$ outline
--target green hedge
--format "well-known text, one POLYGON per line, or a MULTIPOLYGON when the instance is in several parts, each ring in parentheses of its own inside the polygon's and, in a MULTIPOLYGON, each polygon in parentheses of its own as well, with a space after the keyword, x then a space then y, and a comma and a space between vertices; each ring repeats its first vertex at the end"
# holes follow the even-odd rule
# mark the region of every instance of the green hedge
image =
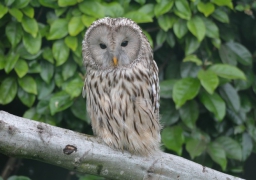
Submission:
POLYGON ((81 95, 85 70, 82 65, 81 43, 87 27, 95 20, 106 16, 115 17, 128 17, 141 25, 154 50, 154 56, 160 69, 161 101, 161 120, 164 127, 162 134, 162 139, 166 152, 174 153, 213 168, 231 173, 239 173, 243 171, 243 163, 255 149, 256 135, 256 127, 255 123, 256 115, 256 85, 255 72, 253 68, 256 52, 256 24, 254 18, 256 7, 256 2, 252 0, 243 1, 238 0, 234 3, 230 0, 193 0, 189 1, 183 0, 137 0, 133 1, 127 0, 106 1, 96 0, 2 0, 0 6, 0 104, 5 105, 11 103, 18 99, 27 107, 24 117, 84 132, 89 128, 89 121, 86 117, 85 102, 81 95))

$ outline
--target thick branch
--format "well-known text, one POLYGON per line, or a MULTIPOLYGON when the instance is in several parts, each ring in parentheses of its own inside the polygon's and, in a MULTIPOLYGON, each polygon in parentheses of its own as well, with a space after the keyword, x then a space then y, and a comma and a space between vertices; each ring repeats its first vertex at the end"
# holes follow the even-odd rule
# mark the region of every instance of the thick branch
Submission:
POLYGON ((123 153, 112 149, 103 144, 99 143, 96 138, 91 136, 53 126, 43 123, 15 116, 0 110, 0 152, 7 155, 11 156, 27 158, 41 161, 49 163, 79 172, 97 175, 113 179, 131 179, 135 180, 140 179, 157 179, 161 180, 174 179, 184 180, 189 179, 206 180, 204 179, 227 180, 236 180, 240 179, 211 169, 177 156, 164 153, 162 153, 157 156, 147 158, 131 155, 126 152, 123 153))

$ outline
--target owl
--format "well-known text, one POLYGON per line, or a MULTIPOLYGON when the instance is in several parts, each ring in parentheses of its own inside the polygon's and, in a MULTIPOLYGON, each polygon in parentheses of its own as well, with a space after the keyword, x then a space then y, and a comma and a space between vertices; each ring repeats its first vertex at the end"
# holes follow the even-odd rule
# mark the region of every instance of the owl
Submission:
POLYGON ((151 155, 159 151, 160 141, 161 141, 160 132, 161 127, 159 121, 159 90, 158 69, 153 57, 152 50, 146 37, 139 26, 131 20, 126 18, 111 18, 107 17, 96 21, 87 29, 84 39, 82 43, 83 59, 86 70, 86 76, 84 85, 83 94, 87 99, 86 101, 87 111, 90 118, 94 134, 109 146, 116 149, 129 151, 130 153, 145 156, 151 155))

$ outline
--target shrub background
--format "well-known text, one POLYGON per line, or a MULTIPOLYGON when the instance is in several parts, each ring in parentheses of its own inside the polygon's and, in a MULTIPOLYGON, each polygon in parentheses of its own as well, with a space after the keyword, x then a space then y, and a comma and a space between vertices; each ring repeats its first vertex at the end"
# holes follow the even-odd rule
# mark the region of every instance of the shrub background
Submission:
POLYGON ((243 177, 244 163, 250 155, 256 152, 256 95, 256 76, 255 67, 256 45, 256 23, 255 19, 256 1, 250 0, 238 0, 233 2, 229 0, 147 0, 118 0, 114 1, 92 0, 2 0, 0 6, 0 108, 16 115, 85 133, 92 134, 89 120, 86 116, 86 103, 81 94, 85 70, 82 65, 81 43, 86 30, 93 21, 106 16, 113 17, 127 17, 139 23, 153 47, 155 59, 159 67, 159 73, 161 89, 161 121, 164 126, 162 133, 163 148, 166 152, 176 154, 204 165, 227 173, 243 177))

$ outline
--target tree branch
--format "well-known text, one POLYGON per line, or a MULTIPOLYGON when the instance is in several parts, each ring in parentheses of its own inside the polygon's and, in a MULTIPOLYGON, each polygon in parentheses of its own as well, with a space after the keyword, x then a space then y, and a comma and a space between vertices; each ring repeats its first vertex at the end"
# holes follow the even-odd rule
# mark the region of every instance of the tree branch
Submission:
POLYGON ((26 158, 42 161, 74 171, 102 176, 111 179, 122 179, 126 180, 131 179, 135 180, 142 179, 157 179, 161 180, 174 179, 192 179, 203 180, 207 179, 228 180, 239 180, 240 178, 234 177, 211 169, 174 155, 162 153, 156 156, 147 158, 129 154, 126 152, 123 153, 112 149, 105 145, 98 142, 97 138, 69 130, 53 126, 43 123, 15 116, 0 110, 0 152, 10 156, 26 158))

